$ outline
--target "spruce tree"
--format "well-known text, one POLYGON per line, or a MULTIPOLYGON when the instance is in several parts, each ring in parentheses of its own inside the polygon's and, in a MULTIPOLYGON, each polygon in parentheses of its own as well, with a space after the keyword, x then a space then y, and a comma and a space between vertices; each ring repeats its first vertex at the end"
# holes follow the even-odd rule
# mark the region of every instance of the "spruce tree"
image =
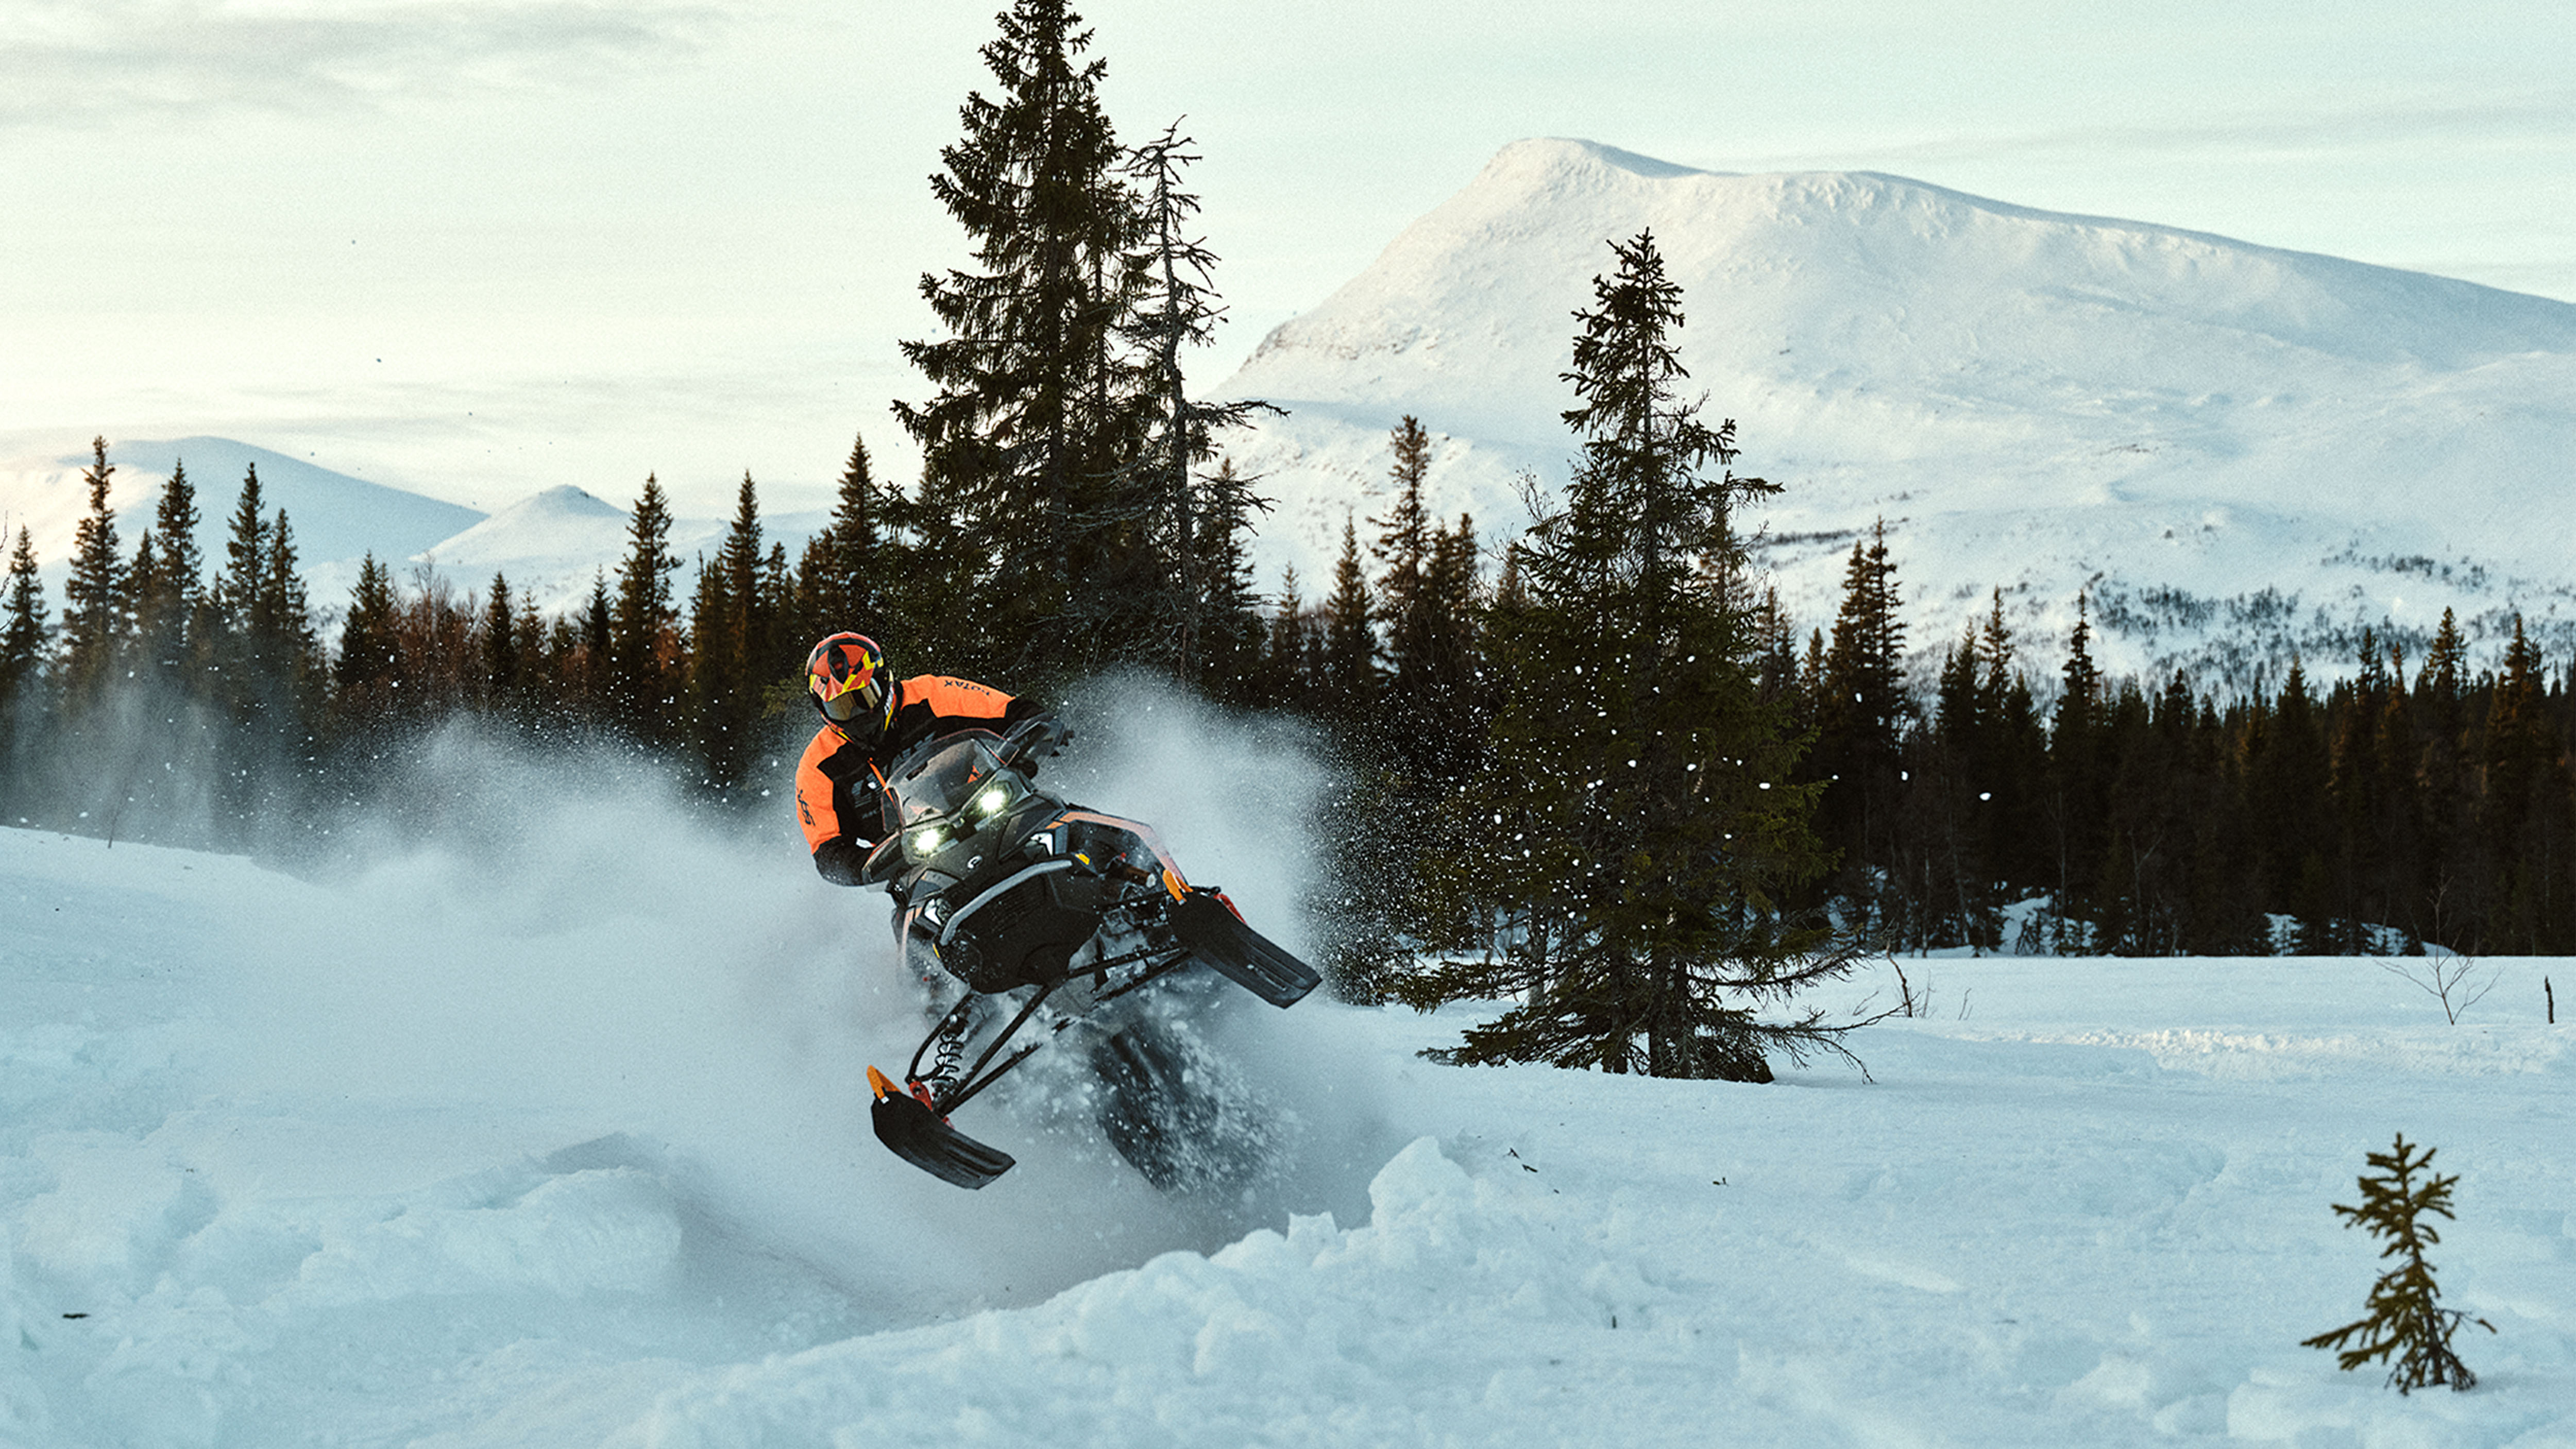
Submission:
POLYGON ((1981 774, 1980 803, 1988 817, 1986 836, 1994 845, 1994 875, 1997 880, 2035 885, 2048 880, 2046 834, 2040 821, 2047 764, 2047 740, 2027 674, 2015 666, 2015 647, 1998 588, 1993 592, 1988 617, 1979 637, 1985 664, 1980 689, 1980 714, 1988 724, 1974 769, 1981 774))
POLYGON ((890 632, 889 599, 903 590, 910 569, 890 531, 890 511, 901 503, 876 483, 863 437, 856 440, 839 482, 834 509, 827 526, 808 540, 800 560, 796 634, 807 644, 831 632, 855 631, 887 643, 890 632))
POLYGON ((514 598, 504 572, 496 570, 490 585, 480 628, 483 682, 482 695, 488 711, 505 719, 516 716, 521 703, 525 646, 535 641, 523 640, 517 622, 514 598))
POLYGON ((580 672, 579 685, 579 709, 584 718, 596 722, 608 691, 611 674, 612 610, 603 570, 595 570, 594 587, 582 616, 579 643, 580 672))
POLYGON ((1856 542, 1847 565, 1843 600, 1830 636, 1816 708, 1819 733, 1807 777, 1824 782, 1819 824, 1826 845, 1842 854, 1841 888, 1869 926, 1883 932, 1893 928, 1884 888, 1898 852, 1895 841, 1903 734, 1911 708, 1902 684, 1904 636, 1895 574, 1881 522, 1866 545, 1856 542))
POLYGON ((321 671, 321 651, 287 513, 280 508, 268 530, 268 547, 252 613, 256 655, 269 675, 269 705, 277 712, 271 721, 290 742, 303 740, 321 671))
POLYGON ((66 603, 61 628, 63 678, 67 692, 76 708, 93 700, 104 685, 130 629, 129 583, 123 560, 119 557, 113 510, 107 502, 115 466, 107 463, 104 438, 93 441, 94 462, 82 475, 89 494, 89 510, 77 526, 68 577, 65 582, 66 603))
POLYGON ((217 629, 234 635, 251 628, 251 615, 265 568, 270 536, 264 510, 264 501, 254 462, 248 466, 227 536, 225 564, 210 592, 209 603, 217 629))
POLYGON ((201 520, 193 486, 188 480, 183 461, 174 461, 173 471, 160 497, 149 536, 157 543, 157 557, 152 570, 137 568, 134 587, 137 628, 147 660, 172 668, 189 656, 203 623, 199 617, 205 605, 205 560, 194 536, 201 520))
POLYGON ((1917 758, 1923 763, 1916 790, 1926 806, 1918 817, 1930 838, 1922 844, 1928 863, 1925 945, 1967 944, 1975 955, 2000 948, 2000 903, 1995 897, 1991 824, 1992 782, 1984 767, 1993 723, 1984 686, 1984 644, 1977 622, 1971 619, 1958 642, 1945 651, 1935 690, 1934 715, 1917 758))
POLYGON ((2104 813, 2104 705, 2100 672, 2089 651, 2091 632, 2087 595, 2078 591, 2078 619, 2071 633, 2048 738, 2046 813, 2049 827, 2053 931, 2052 949, 2072 953, 2092 950, 2090 890, 2099 875, 2104 813))
POLYGON ((2440 1291, 2424 1249, 2441 1241, 2428 1216, 2455 1218, 2450 1199, 2457 1176, 2429 1173, 2437 1148, 2417 1152, 2399 1133, 2389 1153, 2367 1153, 2368 1164, 2380 1172, 2359 1177, 2362 1201, 2358 1206, 2335 1204, 2333 1213, 2387 1241, 2379 1256, 2399 1260, 2370 1289, 2365 1318, 2304 1340, 2301 1345, 2338 1352, 2338 1368, 2348 1372, 2374 1360, 2391 1363, 2387 1383, 2406 1395, 2419 1388, 2443 1385, 2465 1393, 2477 1379, 2451 1348, 2451 1339, 2466 1321, 2494 1331, 2491 1323, 2439 1305, 2440 1291))
POLYGON ((2475 912, 2468 902, 2473 882, 2482 874, 2477 859, 2480 836, 2473 761, 2467 746, 2469 674, 2465 639, 2452 610, 2446 608, 2416 679, 2411 703, 2416 735, 2413 770, 2420 783, 2428 899, 2424 938, 2461 951, 2479 949, 2471 924, 2475 912))
MULTIPOLYGON (((773 541, 760 565, 750 612, 751 636, 745 648, 751 687, 773 703, 781 686, 801 694, 801 668, 811 640, 797 619, 798 580, 782 541, 773 541)), ((763 712, 776 712, 765 704, 763 712)))
POLYGON ((1194 571, 1195 645, 1183 658, 1184 682, 1195 682, 1205 695, 1225 703, 1250 707, 1264 702, 1260 686, 1267 633, 1252 580, 1252 569, 1245 541, 1253 510, 1267 505, 1252 494, 1229 457, 1205 481, 1197 524, 1197 562, 1194 571))
POLYGON ((561 715, 560 679, 571 630, 570 622, 558 619, 549 624, 530 589, 517 591, 513 628, 518 653, 516 719, 531 725, 546 724, 561 715))
POLYGON ((1132 465, 1134 486, 1124 489, 1145 511, 1152 578, 1142 583, 1141 643, 1146 656, 1168 664, 1186 685, 1212 665, 1238 675, 1243 641, 1241 605, 1249 585, 1226 570, 1252 512, 1268 508, 1229 463, 1210 476, 1198 471, 1215 454, 1214 433, 1247 424, 1256 412, 1278 410, 1254 400, 1211 402, 1190 397, 1182 365, 1183 349, 1208 345, 1224 315, 1213 288, 1214 253, 1188 230, 1201 202, 1181 185, 1182 170, 1198 159, 1175 124, 1130 154, 1123 168, 1135 188, 1139 237, 1128 264, 1139 282, 1122 333, 1144 362, 1145 405, 1151 431, 1132 465))
POLYGON ((335 708, 343 732, 365 735, 399 713, 401 665, 398 611, 390 570, 369 551, 364 557, 344 620, 334 672, 335 708))
POLYGON ((1400 702, 1427 691, 1434 666, 1435 603, 1430 594, 1429 578, 1436 527, 1422 496, 1430 459, 1430 437, 1417 418, 1403 416, 1388 438, 1393 457, 1388 476, 1394 498, 1386 515, 1369 520, 1378 537, 1369 551, 1382 567, 1374 582, 1377 613, 1385 624, 1385 653, 1393 699, 1400 702))
POLYGON ((1294 565, 1283 567, 1281 588, 1269 617, 1263 650, 1260 681, 1255 702, 1268 707, 1304 710, 1313 705, 1308 696, 1314 684, 1314 659, 1320 647, 1316 617, 1304 602, 1294 565))
POLYGON ((938 392, 929 401, 894 408, 924 453, 917 534, 953 576, 930 622, 942 626, 945 648, 974 654, 956 665, 1061 674, 1124 652, 1133 641, 1114 633, 1120 591, 1138 582, 1146 513, 1132 465, 1150 424, 1141 369, 1117 340, 1142 281, 1130 255, 1140 229, 1134 195, 1116 173, 1122 154, 1097 96, 1106 62, 1082 59, 1092 37, 1065 0, 1017 0, 981 54, 999 95, 970 94, 961 114, 965 135, 942 151, 943 170, 931 178, 934 195, 968 233, 978 270, 924 275, 920 289, 946 337, 902 344, 907 357, 938 392))
POLYGON ((1324 688, 1332 695, 1336 717, 1346 724, 1368 717, 1378 698, 1377 644, 1372 621, 1378 610, 1360 559, 1354 521, 1346 517, 1342 547, 1336 563, 1332 589, 1323 602, 1323 651, 1318 663, 1324 688))
POLYGON ((1460 783, 1485 751, 1492 707, 1482 652, 1484 620, 1487 604, 1477 534, 1472 517, 1462 512, 1454 526, 1436 530, 1425 574, 1428 620, 1423 690, 1426 742, 1418 753, 1423 770, 1445 790, 1460 783))
POLYGON ((650 473, 630 519, 628 556, 622 563, 611 618, 608 701, 619 728, 648 747, 665 748, 678 742, 681 730, 678 616, 673 600, 671 577, 681 562, 668 546, 670 515, 656 476, 650 473))
POLYGON ((22 524, 11 553, 4 584, 0 586, 0 716, 19 711, 45 674, 54 632, 28 529, 22 524))
POLYGON ((1782 711, 1759 697, 1760 625, 1733 510, 1774 485, 1721 470, 1736 457, 1732 422, 1710 428, 1678 394, 1680 296, 1649 233, 1613 246, 1618 269, 1594 280, 1595 308, 1581 313, 1570 381, 1580 404, 1563 415, 1583 446, 1562 506, 1543 515, 1520 547, 1521 604, 1493 613, 1494 656, 1514 663, 1494 731, 1498 764, 1472 818, 1493 824, 1491 896, 1516 918, 1520 949, 1499 959, 1450 963, 1407 990, 1417 1002, 1525 991, 1524 1003, 1466 1034, 1457 1061, 1537 1060, 1623 1072, 1768 1080, 1767 1046, 1798 1055, 1835 1042, 1815 1012, 1787 1025, 1759 1022, 1750 1006, 1848 969, 1850 960, 1784 917, 1780 892, 1823 866, 1808 822, 1814 791, 1791 783, 1797 749, 1782 711))
POLYGON ((754 482, 747 471, 738 493, 737 512, 714 560, 701 566, 690 622, 692 713, 705 782, 719 791, 730 791, 746 778, 763 701, 759 687, 777 666, 770 654, 772 632, 764 585, 762 534, 754 482))

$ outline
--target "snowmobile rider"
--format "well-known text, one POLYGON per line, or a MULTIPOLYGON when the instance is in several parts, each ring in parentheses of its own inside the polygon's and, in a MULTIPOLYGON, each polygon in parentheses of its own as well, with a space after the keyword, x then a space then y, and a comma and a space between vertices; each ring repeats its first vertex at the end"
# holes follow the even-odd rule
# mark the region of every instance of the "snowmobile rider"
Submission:
POLYGON ((862 870, 873 846, 894 828, 880 809, 885 769, 908 748, 926 739, 973 728, 1007 734, 1025 722, 1059 746, 1070 734, 1035 703, 968 680, 927 674, 896 681, 877 642, 851 631, 825 636, 810 652, 807 667, 808 689, 825 722, 805 751, 798 767, 795 802, 819 874, 836 885, 863 885, 862 870))

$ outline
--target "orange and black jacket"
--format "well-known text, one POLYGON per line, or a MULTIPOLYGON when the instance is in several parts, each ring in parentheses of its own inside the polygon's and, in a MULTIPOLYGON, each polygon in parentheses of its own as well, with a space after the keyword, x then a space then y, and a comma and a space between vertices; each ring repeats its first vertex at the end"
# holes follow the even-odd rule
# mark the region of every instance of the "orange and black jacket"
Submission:
POLYGON ((808 745, 798 768, 796 799, 801 824, 820 875, 837 884, 857 885, 869 850, 889 829, 880 806, 884 768, 909 747, 925 739, 976 727, 1001 732, 1044 712, 1034 703, 973 682, 944 676, 922 675, 901 682, 897 709, 881 743, 872 751, 845 735, 839 726, 827 723, 808 745))

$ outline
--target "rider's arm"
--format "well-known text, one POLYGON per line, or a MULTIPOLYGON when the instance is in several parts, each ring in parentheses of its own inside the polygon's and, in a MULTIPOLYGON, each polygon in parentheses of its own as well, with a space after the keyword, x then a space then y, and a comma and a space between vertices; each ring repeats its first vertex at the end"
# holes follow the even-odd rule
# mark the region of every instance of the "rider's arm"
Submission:
POLYGON ((864 793, 852 787, 854 778, 874 782, 864 753, 829 727, 818 732, 799 764, 796 791, 799 820, 819 874, 835 885, 862 885, 861 870, 881 824, 872 789, 864 793))
POLYGON ((978 727, 1006 735, 1012 726, 1046 712, 1035 700, 1022 696, 1012 696, 976 682, 952 677, 924 675, 907 680, 902 684, 904 705, 896 720, 894 734, 904 742, 978 727), (916 709, 925 711, 931 718, 919 722, 906 718, 916 709))

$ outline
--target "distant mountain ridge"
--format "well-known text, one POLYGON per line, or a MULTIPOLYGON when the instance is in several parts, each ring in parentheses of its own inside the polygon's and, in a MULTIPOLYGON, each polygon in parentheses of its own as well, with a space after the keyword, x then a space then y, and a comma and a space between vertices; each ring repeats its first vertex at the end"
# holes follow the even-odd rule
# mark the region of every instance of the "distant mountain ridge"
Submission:
MULTIPOLYGON (((121 542, 128 551, 148 527, 174 466, 185 463, 200 517, 194 540, 209 559, 220 561, 246 474, 256 465, 266 518, 286 510, 300 559, 313 563, 356 558, 370 551, 387 560, 408 557, 484 520, 483 512, 371 482, 256 445, 221 437, 195 436, 172 440, 110 440, 106 459, 113 467, 109 497, 121 542)), ((12 538, 24 522, 41 561, 59 567, 68 556, 74 528, 89 506, 83 475, 94 459, 87 450, 75 453, 49 453, 0 468, 0 509, 12 538)))
MULTIPOLYGON (((1410 412, 1435 433, 1430 501, 1444 518, 1471 511, 1490 549, 1525 523, 1518 480, 1561 483, 1577 444, 1561 423, 1575 314, 1612 260, 1606 243, 1651 227, 1685 298, 1681 353, 1710 417, 1739 421, 1739 470, 1786 489, 1742 519, 1801 631, 1830 627, 1846 554, 1883 519, 1921 668, 2003 589, 2025 666, 2048 682, 2084 590, 2110 670, 2192 669, 2205 687, 2239 688, 2301 659, 2319 676, 2347 671, 2365 626, 2416 656, 2445 606, 2457 609, 2488 661, 2517 611, 2556 662, 2575 650, 2576 306, 2451 280, 2140 223, 2046 213, 1873 172, 1727 176, 1578 140, 1515 142, 1315 309, 1275 329, 1220 392, 1289 408, 1228 440, 1234 459, 1277 503, 1254 542, 1258 589, 1272 593, 1292 563, 1310 604, 1323 592, 1346 518, 1363 531, 1386 509, 1387 430, 1410 412)), ((216 560, 244 468, 257 462, 270 509, 287 508, 317 608, 343 607, 361 553, 479 590, 499 571, 544 612, 576 610, 627 550, 625 510, 574 487, 551 487, 488 517, 226 438, 111 443, 121 540, 130 553, 172 460, 184 457, 200 497, 200 545, 216 560)), ((58 597, 88 457, 51 450, 0 467, 0 528, 29 527, 58 597)), ((684 518, 670 537, 683 561, 714 551, 726 522, 684 518)), ((764 515, 764 538, 797 553, 825 514, 764 515)))
POLYGON ((1884 518, 1916 647, 1936 653, 2000 586, 2036 672, 2052 671, 2080 589, 2091 589, 2113 668, 2193 668, 2210 684, 2242 683, 2298 653, 2324 673, 2345 665, 2363 624, 2418 641, 2448 604, 2491 637, 2519 609, 2561 657, 2576 640, 2576 576, 2562 526, 2576 449, 2576 306, 2445 279, 2141 223, 2049 214, 1872 172, 1735 176, 1689 170, 1587 141, 1516 142, 1316 309, 1276 328, 1221 393, 1272 400, 1291 412, 1233 440, 1235 457, 1278 500, 1258 552, 1265 589, 1292 562, 1314 598, 1348 517, 1384 511, 1385 433, 1406 412, 1442 436, 1431 484, 1441 512, 1472 511, 1489 543, 1522 524, 1515 475, 1561 482, 1576 445, 1562 424, 1575 313, 1612 261, 1606 241, 1651 229, 1684 296, 1683 358, 1712 418, 1738 419, 1744 471, 1786 486, 1750 518, 1802 631, 1830 624, 1848 548, 1884 518))
MULTIPOLYGON (((312 603, 327 619, 345 607, 363 557, 371 553, 408 586, 426 570, 462 591, 480 591, 499 573, 509 580, 513 593, 551 616, 584 608, 596 577, 613 578, 629 547, 630 512, 572 485, 551 486, 492 514, 375 483, 235 439, 202 437, 110 443, 111 492, 121 550, 129 556, 152 519, 174 463, 185 462, 201 516, 195 536, 212 572, 220 569, 245 473, 257 464, 265 518, 286 510, 312 603)), ((47 454, 0 467, 0 521, 13 545, 17 527, 26 524, 57 607, 75 527, 88 506, 82 475, 92 456, 47 454)), ((668 544, 683 561, 677 587, 692 587, 696 557, 713 552, 730 526, 730 519, 674 518, 668 544)), ((828 519, 821 510, 762 515, 763 543, 784 543, 792 559, 828 519)))

